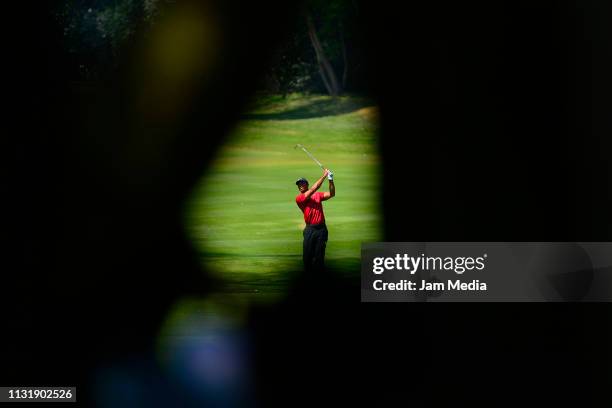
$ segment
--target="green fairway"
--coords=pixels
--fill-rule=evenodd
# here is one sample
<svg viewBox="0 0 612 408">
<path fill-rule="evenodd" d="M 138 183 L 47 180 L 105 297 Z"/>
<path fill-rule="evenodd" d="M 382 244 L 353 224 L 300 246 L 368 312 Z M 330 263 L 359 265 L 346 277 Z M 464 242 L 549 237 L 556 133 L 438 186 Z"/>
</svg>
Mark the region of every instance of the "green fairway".
<svg viewBox="0 0 612 408">
<path fill-rule="evenodd" d="M 381 236 L 379 173 L 379 157 L 377 151 L 377 111 L 371 102 L 360 98 L 292 95 L 286 98 L 271 96 L 259 97 L 220 150 L 187 206 L 186 224 L 207 268 L 223 281 L 228 290 L 261 294 L 284 291 L 287 283 L 301 267 L 303 215 L 295 203 L 297 191 L 294 181 L 303 175 L 312 183 L 323 173 L 295 144 L 300 143 L 335 173 L 336 197 L 323 204 L 329 231 L 326 264 L 336 272 L 356 277 L 359 273 L 360 242 L 380 240 Z M 319 191 L 328 191 L 327 180 Z"/>
</svg>

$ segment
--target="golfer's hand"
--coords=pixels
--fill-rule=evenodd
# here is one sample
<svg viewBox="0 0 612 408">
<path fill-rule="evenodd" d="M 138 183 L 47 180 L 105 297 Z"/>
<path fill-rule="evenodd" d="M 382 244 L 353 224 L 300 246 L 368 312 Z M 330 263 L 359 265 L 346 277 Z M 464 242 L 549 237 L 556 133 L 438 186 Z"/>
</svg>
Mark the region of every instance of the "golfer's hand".
<svg viewBox="0 0 612 408">
<path fill-rule="evenodd" d="M 333 181 L 333 172 L 330 170 L 328 170 L 328 172 L 327 177 L 329 181 Z"/>
<path fill-rule="evenodd" d="M 330 171 L 328 170 L 330 169 L 324 169 L 323 173 L 323 177 L 327 177 Z"/>
</svg>

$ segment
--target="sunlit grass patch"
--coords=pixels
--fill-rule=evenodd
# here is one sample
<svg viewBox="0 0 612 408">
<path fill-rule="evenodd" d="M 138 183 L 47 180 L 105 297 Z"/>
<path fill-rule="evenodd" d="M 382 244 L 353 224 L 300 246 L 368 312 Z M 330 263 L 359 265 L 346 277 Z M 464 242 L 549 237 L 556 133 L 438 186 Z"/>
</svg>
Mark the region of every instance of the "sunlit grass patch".
<svg viewBox="0 0 612 408">
<path fill-rule="evenodd" d="M 344 274 L 359 275 L 360 242 L 380 240 L 381 226 L 379 179 L 379 158 L 377 148 L 377 108 L 365 98 L 292 95 L 285 99 L 279 96 L 268 96 L 257 101 L 221 149 L 189 201 L 186 213 L 186 225 L 207 269 L 225 282 L 228 289 L 250 293 L 265 293 L 282 291 L 288 282 L 301 268 L 303 215 L 295 204 L 296 188 L 294 182 L 298 177 L 305 177 L 314 182 L 322 171 L 301 151 L 293 148 L 298 143 L 303 144 L 335 173 L 337 196 L 324 204 L 329 233 L 326 260 L 328 265 Z M 326 182 L 321 190 L 328 190 Z"/>
</svg>

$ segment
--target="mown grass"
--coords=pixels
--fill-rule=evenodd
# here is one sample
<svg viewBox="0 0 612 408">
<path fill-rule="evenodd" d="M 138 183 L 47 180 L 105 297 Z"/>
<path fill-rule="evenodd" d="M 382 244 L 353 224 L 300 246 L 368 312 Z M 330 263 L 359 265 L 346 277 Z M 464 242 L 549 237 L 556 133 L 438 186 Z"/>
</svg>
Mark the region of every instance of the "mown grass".
<svg viewBox="0 0 612 408">
<path fill-rule="evenodd" d="M 377 151 L 377 111 L 371 102 L 363 98 L 291 95 L 286 98 L 278 96 L 258 97 L 220 151 L 188 203 L 186 214 L 187 227 L 207 269 L 215 274 L 230 291 L 261 293 L 284 292 L 288 282 L 301 268 L 301 254 L 303 217 L 294 200 L 297 192 L 294 180 L 305 176 L 312 184 L 321 174 L 321 170 L 300 150 L 293 149 L 300 142 L 335 173 L 337 196 L 324 204 L 329 233 L 326 263 L 334 272 L 357 277 L 359 273 L 360 243 L 366 241 L 375 241 L 381 238 L 381 224 L 379 182 L 379 157 Z M 326 181 L 321 191 L 328 190 Z"/>
</svg>

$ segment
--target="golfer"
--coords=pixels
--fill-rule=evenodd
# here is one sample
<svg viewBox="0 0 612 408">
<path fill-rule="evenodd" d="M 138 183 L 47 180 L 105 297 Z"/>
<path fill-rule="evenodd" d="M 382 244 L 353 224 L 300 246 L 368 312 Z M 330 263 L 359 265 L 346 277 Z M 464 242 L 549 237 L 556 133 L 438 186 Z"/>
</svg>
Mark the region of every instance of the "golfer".
<svg viewBox="0 0 612 408">
<path fill-rule="evenodd" d="M 322 176 L 309 189 L 309 182 L 304 178 L 297 179 L 296 184 L 300 192 L 296 197 L 296 203 L 303 213 L 306 226 L 303 232 L 303 261 L 306 272 L 322 272 L 324 268 L 324 260 L 326 244 L 328 239 L 328 231 L 326 227 L 322 204 L 322 202 L 327 200 L 335 196 L 335 188 L 333 180 L 333 174 L 329 169 L 325 169 Z M 329 183 L 329 192 L 317 192 L 327 176 Z"/>
</svg>

